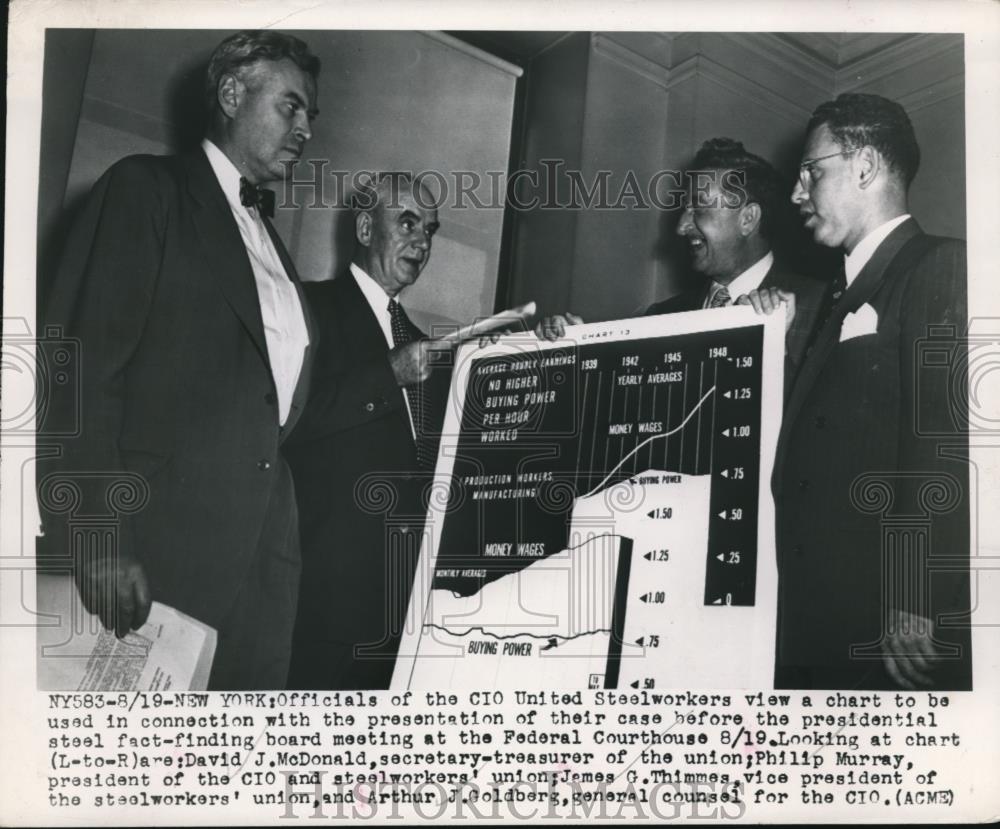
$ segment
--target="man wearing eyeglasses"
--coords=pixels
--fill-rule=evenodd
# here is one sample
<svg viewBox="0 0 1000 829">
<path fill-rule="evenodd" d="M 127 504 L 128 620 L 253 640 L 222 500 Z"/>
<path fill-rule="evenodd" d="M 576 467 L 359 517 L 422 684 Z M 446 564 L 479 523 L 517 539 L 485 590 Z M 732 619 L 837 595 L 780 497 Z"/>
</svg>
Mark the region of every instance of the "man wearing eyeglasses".
<svg viewBox="0 0 1000 829">
<path fill-rule="evenodd" d="M 961 336 L 967 323 L 965 243 L 924 234 L 907 209 L 907 190 L 918 169 L 920 154 L 913 128 L 902 106 L 875 95 L 845 94 L 818 107 L 809 123 L 800 174 L 791 198 L 817 242 L 844 252 L 844 283 L 825 320 L 819 321 L 786 406 L 772 483 L 776 501 L 779 572 L 779 618 L 776 684 L 780 687 L 891 689 L 960 689 L 972 687 L 969 636 L 960 616 L 969 609 L 968 561 L 969 535 L 967 443 L 952 413 L 948 375 L 963 377 L 964 355 L 956 347 L 949 373 L 920 367 L 919 342 L 931 335 Z"/>
</svg>

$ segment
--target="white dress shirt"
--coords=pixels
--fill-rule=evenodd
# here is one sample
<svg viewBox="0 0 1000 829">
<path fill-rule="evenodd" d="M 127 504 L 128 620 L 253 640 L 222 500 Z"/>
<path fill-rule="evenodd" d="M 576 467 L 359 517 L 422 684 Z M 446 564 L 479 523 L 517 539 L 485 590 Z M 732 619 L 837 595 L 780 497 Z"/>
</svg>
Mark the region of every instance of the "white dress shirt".
<svg viewBox="0 0 1000 829">
<path fill-rule="evenodd" d="M 899 225 L 911 216 L 907 213 L 887 221 L 865 236 L 844 260 L 846 283 L 850 285 L 870 259 L 884 239 Z"/>
<path fill-rule="evenodd" d="M 376 281 L 355 263 L 351 263 L 350 271 L 358 286 L 369 305 L 379 324 L 389 349 L 394 348 L 394 341 L 391 324 L 391 315 L 389 309 L 389 301 L 397 302 L 396 298 L 390 298 Z M 416 440 L 416 431 L 408 397 L 404 392 L 403 397 L 407 412 L 412 434 Z"/>
<path fill-rule="evenodd" d="M 730 297 L 730 304 L 743 295 L 758 288 L 774 263 L 773 252 L 769 251 L 764 256 L 726 285 L 713 281 L 710 289 L 703 304 L 703 308 L 710 308 L 712 300 L 717 292 L 725 287 Z"/>
<path fill-rule="evenodd" d="M 210 140 L 204 138 L 202 147 L 219 182 L 235 218 L 251 264 L 259 300 L 267 350 L 278 401 L 279 423 L 283 425 L 287 420 L 303 363 L 305 350 L 309 344 L 309 336 L 297 289 L 285 271 L 262 218 L 256 208 L 243 206 L 240 199 L 240 173 L 226 155 Z"/>
</svg>

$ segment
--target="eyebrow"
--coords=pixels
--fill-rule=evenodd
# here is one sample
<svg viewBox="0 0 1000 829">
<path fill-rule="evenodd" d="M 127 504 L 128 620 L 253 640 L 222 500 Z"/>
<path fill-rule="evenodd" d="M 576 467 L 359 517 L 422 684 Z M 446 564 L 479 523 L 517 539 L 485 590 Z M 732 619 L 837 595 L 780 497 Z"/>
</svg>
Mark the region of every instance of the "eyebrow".
<svg viewBox="0 0 1000 829">
<path fill-rule="evenodd" d="M 421 216 L 410 210 L 404 210 L 400 215 L 398 221 L 401 222 L 408 219 L 412 219 L 419 223 L 423 220 Z M 440 223 L 437 221 L 431 221 L 427 222 L 424 222 L 425 226 L 435 232 L 440 226 Z"/>
<path fill-rule="evenodd" d="M 319 113 L 318 108 L 309 109 L 305 100 L 297 93 L 293 91 L 286 91 L 285 98 L 292 100 L 301 107 L 306 110 L 309 118 L 315 118 Z"/>
</svg>

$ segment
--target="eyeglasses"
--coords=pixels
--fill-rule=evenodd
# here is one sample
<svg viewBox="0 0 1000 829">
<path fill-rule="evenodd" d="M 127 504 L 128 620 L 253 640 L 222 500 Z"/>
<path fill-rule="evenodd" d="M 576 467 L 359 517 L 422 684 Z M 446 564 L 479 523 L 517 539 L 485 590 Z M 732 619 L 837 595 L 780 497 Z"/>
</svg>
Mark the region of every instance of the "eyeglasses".
<svg viewBox="0 0 1000 829">
<path fill-rule="evenodd" d="M 812 182 L 813 178 L 813 168 L 816 163 L 830 158 L 852 154 L 862 149 L 862 147 L 858 147 L 850 150 L 845 150 L 818 157 L 805 160 L 799 166 L 799 182 L 802 188 L 808 188 Z"/>
</svg>

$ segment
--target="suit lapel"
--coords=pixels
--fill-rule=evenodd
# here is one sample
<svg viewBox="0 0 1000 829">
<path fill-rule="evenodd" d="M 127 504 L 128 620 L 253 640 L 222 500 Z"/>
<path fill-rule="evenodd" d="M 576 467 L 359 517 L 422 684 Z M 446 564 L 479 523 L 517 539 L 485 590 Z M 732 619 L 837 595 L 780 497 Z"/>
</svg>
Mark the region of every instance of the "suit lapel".
<svg viewBox="0 0 1000 829">
<path fill-rule="evenodd" d="M 269 218 L 261 217 L 272 244 L 289 279 L 295 288 L 303 314 L 309 341 L 303 355 L 303 362 L 298 381 L 296 385 L 290 407 L 289 415 L 284 428 L 284 435 L 288 434 L 294 426 L 306 403 L 310 386 L 312 366 L 319 335 L 311 309 L 302 287 L 302 283 L 292 260 Z"/>
<path fill-rule="evenodd" d="M 711 290 L 712 283 L 710 279 L 705 279 L 704 284 L 685 292 L 678 297 L 678 305 L 675 310 L 680 312 L 692 310 L 700 310 L 704 308 L 709 294 Z"/>
<path fill-rule="evenodd" d="M 781 288 L 783 286 L 780 283 L 779 274 L 779 270 L 776 262 L 772 262 L 772 264 L 759 286 L 760 291 L 766 289 L 773 287 Z"/>
<path fill-rule="evenodd" d="M 289 415 L 286 421 L 283 434 L 287 436 L 301 414 L 307 402 L 310 387 L 313 364 L 318 344 L 319 334 L 308 300 L 298 279 L 293 270 L 288 270 L 289 275 L 296 290 L 308 333 L 308 343 L 304 351 L 302 365 L 297 383 L 293 395 L 290 407 Z M 283 263 L 287 257 L 282 246 L 275 244 Z"/>
<path fill-rule="evenodd" d="M 833 310 L 804 361 L 791 391 L 777 448 L 775 470 L 779 469 L 787 443 L 787 435 L 809 393 L 820 376 L 830 354 L 839 341 L 842 323 L 847 314 L 856 310 L 871 300 L 881 286 L 887 270 L 895 257 L 906 243 L 921 231 L 916 221 L 911 218 L 894 229 L 879 246 Z"/>
<path fill-rule="evenodd" d="M 378 354 L 387 352 L 389 347 L 378 319 L 352 273 L 348 270 L 336 279 L 342 286 L 338 297 L 341 306 L 339 310 L 348 338 L 350 352 L 365 355 Z M 386 308 L 389 301 L 386 295 Z"/>
<path fill-rule="evenodd" d="M 252 269 L 243 240 L 226 198 L 204 153 L 200 150 L 187 157 L 188 167 L 188 187 L 194 206 L 192 218 L 203 248 L 204 258 L 230 306 L 241 321 L 265 363 L 270 367 L 259 301 Z"/>
<path fill-rule="evenodd" d="M 297 285 L 301 282 L 293 263 L 282 241 L 275 230 L 271 222 L 268 218 L 261 216 L 263 223 L 268 233 L 275 250 L 290 280 Z"/>
</svg>

